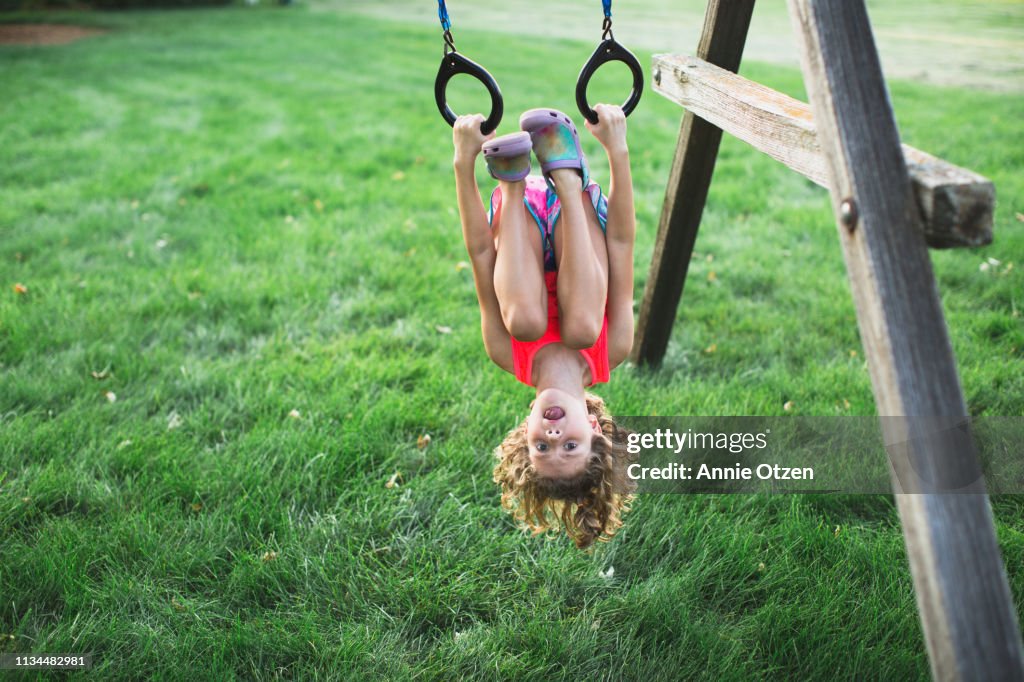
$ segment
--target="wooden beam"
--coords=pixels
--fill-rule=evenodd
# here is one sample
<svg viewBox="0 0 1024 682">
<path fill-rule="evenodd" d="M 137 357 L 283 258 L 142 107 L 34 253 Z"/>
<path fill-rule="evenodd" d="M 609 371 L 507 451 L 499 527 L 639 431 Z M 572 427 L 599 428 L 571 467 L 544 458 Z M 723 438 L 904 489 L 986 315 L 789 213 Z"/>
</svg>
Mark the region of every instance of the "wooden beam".
<svg viewBox="0 0 1024 682">
<path fill-rule="evenodd" d="M 938 680 L 1024 680 L 1024 649 L 982 478 L 958 481 L 961 493 L 935 494 L 919 484 L 933 475 L 956 481 L 956 473 L 978 469 L 968 428 L 955 438 L 922 433 L 914 418 L 928 417 L 965 422 L 966 410 L 937 290 L 895 122 L 863 0 L 787 0 L 800 51 L 802 67 L 828 171 L 832 201 L 879 414 L 894 474 L 893 483 L 933 677 Z"/>
<path fill-rule="evenodd" d="M 653 56 L 654 89 L 699 117 L 746 142 L 821 186 L 828 188 L 828 175 L 825 160 L 818 141 L 810 107 L 804 103 L 696 57 L 663 54 Z M 991 243 L 995 194 L 993 183 L 982 176 L 944 161 L 904 144 L 902 148 L 910 175 L 927 243 L 936 248 L 980 246 Z"/>
<path fill-rule="evenodd" d="M 659 365 L 663 358 L 675 319 L 720 144 L 721 130 L 687 111 L 683 117 L 674 158 L 668 182 L 649 274 L 640 310 L 631 359 L 638 364 Z M 755 0 L 709 0 L 697 53 L 699 57 L 730 71 L 738 70 Z"/>
</svg>

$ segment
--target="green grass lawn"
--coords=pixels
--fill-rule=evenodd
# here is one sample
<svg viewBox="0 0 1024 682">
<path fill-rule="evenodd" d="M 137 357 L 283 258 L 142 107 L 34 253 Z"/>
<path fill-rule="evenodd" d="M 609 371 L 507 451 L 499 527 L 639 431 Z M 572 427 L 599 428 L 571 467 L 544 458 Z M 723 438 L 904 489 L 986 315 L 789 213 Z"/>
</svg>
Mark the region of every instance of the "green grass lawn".
<svg viewBox="0 0 1024 682">
<path fill-rule="evenodd" d="M 888 496 L 643 496 L 614 541 L 586 555 L 562 538 L 536 540 L 514 529 L 490 480 L 491 450 L 526 411 L 531 392 L 487 362 L 453 196 L 450 132 L 433 107 L 432 84 L 442 48 L 438 30 L 297 7 L 57 16 L 112 31 L 62 48 L 0 48 L 0 652 L 95 652 L 94 677 L 141 679 L 656 679 L 926 679 L 928 667 L 895 507 Z M 827 193 L 735 140 L 725 139 L 669 355 L 659 373 L 622 366 L 602 393 L 614 413 L 638 415 L 871 415 L 875 409 Z M 892 98 L 905 142 L 993 178 L 999 198 L 993 246 L 932 255 L 971 414 L 1024 415 L 1024 97 L 893 83 Z M 506 133 L 525 108 L 546 105 L 574 111 L 572 85 L 591 44 L 530 39 L 466 30 L 457 35 L 460 50 L 491 68 L 506 93 Z M 637 297 L 643 288 L 681 110 L 649 91 L 629 123 L 638 213 Z M 1006 496 L 992 502 L 1016 603 L 1024 605 L 1024 501 Z M 749 63 L 744 74 L 802 98 L 798 71 Z M 608 178 L 595 141 L 584 134 L 596 178 Z M 457 84 L 452 98 L 462 110 L 474 105 L 476 90 Z"/>
</svg>

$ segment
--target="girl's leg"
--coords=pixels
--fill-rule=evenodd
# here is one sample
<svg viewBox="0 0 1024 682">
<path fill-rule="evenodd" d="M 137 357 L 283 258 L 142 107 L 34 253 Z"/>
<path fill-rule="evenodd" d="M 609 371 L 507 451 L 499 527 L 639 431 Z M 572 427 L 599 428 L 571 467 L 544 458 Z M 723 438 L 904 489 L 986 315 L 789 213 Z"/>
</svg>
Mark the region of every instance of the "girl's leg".
<svg viewBox="0 0 1024 682">
<path fill-rule="evenodd" d="M 555 227 L 555 245 L 558 273 L 557 293 L 559 304 L 559 321 L 564 344 L 574 348 L 587 348 L 595 343 L 602 327 L 605 311 L 608 281 L 607 252 L 602 231 L 592 204 L 584 200 L 579 173 L 576 169 L 557 169 L 550 173 L 561 207 L 561 212 Z"/>
<path fill-rule="evenodd" d="M 520 341 L 532 341 L 541 337 L 547 328 L 547 297 L 543 271 L 543 246 L 539 229 L 527 210 L 524 201 L 526 183 L 522 181 L 508 182 L 502 180 L 499 184 L 502 198 L 500 209 L 495 217 L 496 259 L 494 270 L 494 287 L 505 326 L 511 335 Z"/>
</svg>

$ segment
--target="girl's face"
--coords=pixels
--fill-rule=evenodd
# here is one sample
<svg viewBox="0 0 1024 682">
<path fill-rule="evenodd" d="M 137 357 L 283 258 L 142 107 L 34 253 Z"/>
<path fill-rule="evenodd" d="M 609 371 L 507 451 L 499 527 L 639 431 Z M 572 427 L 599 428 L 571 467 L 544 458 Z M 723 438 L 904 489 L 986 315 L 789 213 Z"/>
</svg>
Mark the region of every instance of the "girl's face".
<svg viewBox="0 0 1024 682">
<path fill-rule="evenodd" d="M 527 437 L 530 449 L 530 459 L 539 474 L 547 478 L 567 478 L 577 475 L 584 469 L 589 458 L 593 436 L 601 433 L 597 418 L 588 413 L 584 399 L 551 387 L 541 392 L 534 401 L 531 412 L 527 420 Z"/>
</svg>

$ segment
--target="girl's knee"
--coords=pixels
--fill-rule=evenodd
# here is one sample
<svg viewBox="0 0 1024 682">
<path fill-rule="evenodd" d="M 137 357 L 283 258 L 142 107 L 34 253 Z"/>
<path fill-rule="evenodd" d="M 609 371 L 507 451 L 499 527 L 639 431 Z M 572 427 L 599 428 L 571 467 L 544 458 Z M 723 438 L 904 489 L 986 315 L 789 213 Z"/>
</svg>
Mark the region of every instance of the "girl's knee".
<svg viewBox="0 0 1024 682">
<path fill-rule="evenodd" d="M 569 314 L 560 320 L 562 343 L 571 349 L 580 350 L 591 347 L 596 343 L 601 331 L 603 320 L 596 315 L 573 315 Z"/>
<path fill-rule="evenodd" d="M 502 315 L 506 328 L 511 335 L 520 341 L 528 342 L 537 340 L 545 333 L 547 325 L 547 312 L 534 305 L 513 304 L 506 309 L 502 309 Z"/>
</svg>

